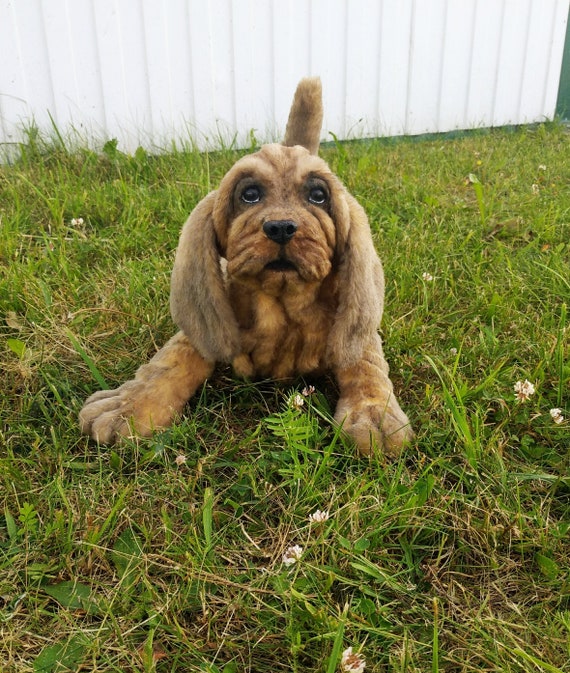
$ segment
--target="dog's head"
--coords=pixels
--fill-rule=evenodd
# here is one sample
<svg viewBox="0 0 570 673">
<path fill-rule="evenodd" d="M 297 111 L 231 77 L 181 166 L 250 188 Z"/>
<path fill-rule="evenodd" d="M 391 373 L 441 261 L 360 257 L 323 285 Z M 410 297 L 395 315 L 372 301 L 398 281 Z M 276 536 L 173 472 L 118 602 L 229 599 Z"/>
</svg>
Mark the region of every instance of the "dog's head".
<svg viewBox="0 0 570 673">
<path fill-rule="evenodd" d="M 213 206 L 213 223 L 221 254 L 227 261 L 227 274 L 233 281 L 262 289 L 276 295 L 291 286 L 322 281 L 331 272 L 335 258 L 341 254 L 348 231 L 348 216 L 346 200 L 343 196 L 343 187 L 324 162 L 301 146 L 287 147 L 277 144 L 265 146 L 258 152 L 239 160 L 223 179 Z"/>
<path fill-rule="evenodd" d="M 182 232 L 172 278 L 171 307 L 173 319 L 206 359 L 230 362 L 241 351 L 239 330 L 228 296 L 224 271 L 232 282 L 276 296 L 317 286 L 332 274 L 336 274 L 335 323 L 328 337 L 331 366 L 344 366 L 360 357 L 364 342 L 378 326 L 382 310 L 383 282 L 381 266 L 374 249 L 365 213 L 322 159 L 316 156 L 322 116 L 320 81 L 308 78 L 299 85 L 290 114 L 284 144 L 265 145 L 260 151 L 240 159 L 224 177 L 218 190 L 207 196 L 192 213 Z"/>
</svg>

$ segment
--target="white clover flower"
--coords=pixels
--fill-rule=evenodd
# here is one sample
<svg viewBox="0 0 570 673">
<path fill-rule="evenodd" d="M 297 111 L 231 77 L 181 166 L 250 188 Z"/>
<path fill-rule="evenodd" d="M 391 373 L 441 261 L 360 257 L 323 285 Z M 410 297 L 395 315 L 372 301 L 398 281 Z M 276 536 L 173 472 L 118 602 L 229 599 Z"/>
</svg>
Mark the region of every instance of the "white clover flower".
<svg viewBox="0 0 570 673">
<path fill-rule="evenodd" d="M 550 415 L 555 424 L 560 424 L 564 421 L 564 417 L 562 414 L 562 410 L 558 408 L 552 408 L 554 409 L 550 409 Z"/>
<path fill-rule="evenodd" d="M 322 511 L 318 509 L 315 512 L 309 515 L 309 521 L 312 523 L 322 523 L 326 522 L 329 518 L 329 512 L 325 510 L 326 511 Z"/>
<path fill-rule="evenodd" d="M 536 195 L 539 194 L 540 190 L 540 188 L 538 184 L 534 183 L 533 185 L 532 183 L 531 189 L 532 193 Z"/>
<path fill-rule="evenodd" d="M 288 547 L 283 556 L 282 561 L 284 565 L 289 566 L 294 564 L 300 560 L 303 552 L 303 548 L 298 545 L 294 545 L 289 547 Z"/>
<path fill-rule="evenodd" d="M 315 393 L 315 388 L 313 385 L 309 385 L 304 387 L 301 394 L 305 397 L 309 397 Z"/>
<path fill-rule="evenodd" d="M 299 410 L 304 406 L 305 402 L 305 401 L 302 395 L 298 394 L 295 394 L 290 400 L 290 404 L 294 409 Z"/>
<path fill-rule="evenodd" d="M 79 217 L 80 218 L 72 218 L 70 222 L 71 226 L 81 226 L 85 223 L 84 222 L 83 218 Z"/>
<path fill-rule="evenodd" d="M 545 164 L 542 164 L 538 165 L 538 170 L 542 171 L 546 171 L 547 169 L 546 165 Z"/>
<path fill-rule="evenodd" d="M 176 456 L 175 461 L 176 465 L 179 466 L 186 464 L 187 460 L 186 456 L 182 454 L 180 454 Z"/>
<path fill-rule="evenodd" d="M 529 381 L 525 379 L 525 381 L 517 381 L 514 385 L 514 389 L 517 398 L 519 402 L 524 402 L 530 398 L 535 392 L 535 388 L 533 384 Z"/>
<path fill-rule="evenodd" d="M 366 661 L 362 655 L 357 653 L 353 653 L 352 646 L 343 651 L 341 659 L 341 668 L 344 673 L 363 673 L 366 665 Z"/>
<path fill-rule="evenodd" d="M 456 356 L 458 352 L 458 349 L 454 347 L 450 348 L 450 353 L 452 356 Z"/>
<path fill-rule="evenodd" d="M 429 282 L 433 281 L 434 277 L 429 273 L 428 272 L 424 272 L 422 275 L 422 279 L 427 282 Z"/>
</svg>

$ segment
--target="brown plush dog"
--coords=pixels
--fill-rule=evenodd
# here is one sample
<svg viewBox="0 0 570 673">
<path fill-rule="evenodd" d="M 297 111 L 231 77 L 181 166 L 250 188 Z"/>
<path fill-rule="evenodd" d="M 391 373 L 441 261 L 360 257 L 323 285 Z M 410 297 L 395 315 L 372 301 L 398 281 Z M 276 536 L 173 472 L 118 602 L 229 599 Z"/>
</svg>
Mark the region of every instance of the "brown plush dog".
<svg viewBox="0 0 570 673">
<path fill-rule="evenodd" d="M 134 378 L 115 390 L 94 393 L 80 412 L 81 431 L 107 444 L 134 433 L 145 436 L 171 424 L 200 385 L 211 375 L 216 362 L 231 363 L 237 375 L 280 379 L 329 371 L 335 376 L 340 394 L 334 417 L 364 455 L 378 449 L 394 455 L 413 435 L 409 422 L 396 399 L 377 330 L 383 311 L 384 280 L 381 264 L 375 251 L 366 214 L 317 153 L 322 121 L 321 84 L 317 77 L 300 81 L 289 116 L 284 143 L 267 145 L 238 161 L 222 180 L 219 189 L 206 196 L 192 212 L 181 233 L 171 282 L 171 313 L 180 330 L 146 365 L 140 367 Z"/>
</svg>

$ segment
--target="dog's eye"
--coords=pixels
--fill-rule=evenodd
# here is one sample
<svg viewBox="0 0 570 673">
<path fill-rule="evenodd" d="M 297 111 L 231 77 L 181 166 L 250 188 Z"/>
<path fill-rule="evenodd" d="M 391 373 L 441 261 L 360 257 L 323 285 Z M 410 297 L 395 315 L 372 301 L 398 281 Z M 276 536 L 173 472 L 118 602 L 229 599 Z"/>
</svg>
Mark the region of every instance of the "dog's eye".
<svg viewBox="0 0 570 673">
<path fill-rule="evenodd" d="M 325 189 L 321 187 L 314 187 L 310 189 L 308 198 L 309 202 L 310 202 L 316 205 L 321 205 L 325 204 L 328 198 L 328 195 Z"/>
<path fill-rule="evenodd" d="M 258 186 L 254 185 L 250 185 L 244 189 L 241 193 L 240 198 L 244 203 L 253 204 L 259 202 L 261 199 L 262 194 L 261 190 Z"/>
</svg>

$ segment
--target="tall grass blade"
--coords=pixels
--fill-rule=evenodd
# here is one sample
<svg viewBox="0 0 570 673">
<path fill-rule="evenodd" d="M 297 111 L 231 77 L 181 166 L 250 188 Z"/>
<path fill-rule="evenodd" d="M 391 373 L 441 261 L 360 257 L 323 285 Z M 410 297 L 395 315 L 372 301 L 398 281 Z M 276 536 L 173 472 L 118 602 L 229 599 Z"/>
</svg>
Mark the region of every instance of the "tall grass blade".
<svg viewBox="0 0 570 673">
<path fill-rule="evenodd" d="M 202 514 L 204 536 L 207 550 L 210 550 L 212 545 L 213 519 L 214 493 L 212 487 L 207 487 L 204 492 L 204 496 Z"/>
<path fill-rule="evenodd" d="M 434 617 L 433 626 L 432 657 L 432 673 L 439 673 L 439 606 L 437 598 L 433 597 L 433 613 Z"/>
<path fill-rule="evenodd" d="M 557 341 L 555 349 L 555 361 L 557 372 L 558 381 L 556 407 L 562 407 L 563 393 L 565 385 L 565 377 L 564 373 L 565 365 L 565 336 L 568 328 L 567 323 L 567 307 L 566 303 L 562 303 L 560 313 L 560 318 L 557 337 Z"/>
<path fill-rule="evenodd" d="M 339 622 L 328 665 L 326 673 L 335 673 L 341 654 L 343 643 L 345 624 L 343 615 Z"/>
<path fill-rule="evenodd" d="M 530 654 L 519 648 L 516 648 L 512 650 L 513 655 L 514 654 L 537 667 L 537 668 L 541 669 L 547 673 L 565 673 L 562 669 L 552 665 Z"/>
<path fill-rule="evenodd" d="M 443 376 L 435 362 L 430 356 L 426 355 L 425 356 L 440 380 L 442 387 L 444 401 L 451 414 L 452 423 L 456 431 L 464 446 L 466 457 L 470 466 L 475 469 L 478 463 L 479 443 L 477 439 L 477 435 L 474 436 L 468 417 L 468 413 L 466 408 L 462 401 L 463 395 L 454 380 L 451 378 L 451 385 L 453 389 L 453 395 L 447 385 Z"/>
<path fill-rule="evenodd" d="M 76 351 L 80 356 L 87 366 L 93 377 L 102 390 L 108 390 L 110 387 L 102 375 L 97 368 L 95 364 L 81 345 L 78 339 L 67 329 L 67 335 Z"/>
</svg>

